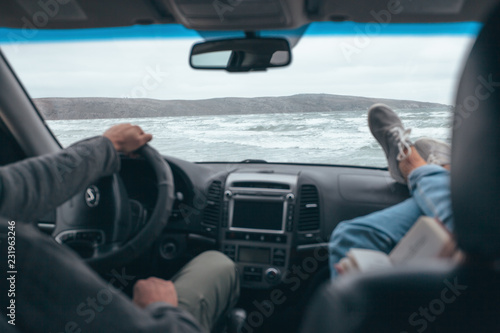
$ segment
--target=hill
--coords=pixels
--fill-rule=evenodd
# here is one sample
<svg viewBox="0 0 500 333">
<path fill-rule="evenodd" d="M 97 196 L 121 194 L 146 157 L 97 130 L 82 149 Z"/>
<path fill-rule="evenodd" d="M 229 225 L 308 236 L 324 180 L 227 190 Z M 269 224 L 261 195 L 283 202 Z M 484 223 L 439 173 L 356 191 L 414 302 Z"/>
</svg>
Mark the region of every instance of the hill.
<svg viewBox="0 0 500 333">
<path fill-rule="evenodd" d="M 292 96 L 280 97 L 233 98 L 218 98 L 202 100 L 165 100 L 114 98 L 44 98 L 34 99 L 35 103 L 47 120 L 78 119 L 128 118 L 149 117 L 164 117 L 187 116 L 278 113 L 327 112 L 358 110 L 367 110 L 373 103 L 384 103 L 397 110 L 412 109 L 419 109 L 452 108 L 447 105 L 406 100 L 383 99 L 349 96 L 322 94 L 301 94 Z"/>
</svg>

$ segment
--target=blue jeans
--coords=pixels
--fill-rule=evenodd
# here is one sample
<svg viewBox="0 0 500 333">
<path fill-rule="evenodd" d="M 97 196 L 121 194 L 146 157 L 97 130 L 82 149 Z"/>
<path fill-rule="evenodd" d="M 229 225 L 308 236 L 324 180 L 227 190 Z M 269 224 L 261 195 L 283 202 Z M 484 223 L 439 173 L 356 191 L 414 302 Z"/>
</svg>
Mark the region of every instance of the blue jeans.
<svg viewBox="0 0 500 333">
<path fill-rule="evenodd" d="M 341 222 L 334 230 L 331 236 L 329 246 L 329 260 L 332 280 L 336 278 L 337 272 L 334 267 L 346 254 L 350 248 L 359 248 L 372 249 L 389 253 L 414 224 L 420 216 L 424 215 L 438 218 L 451 232 L 453 227 L 453 220 L 451 204 L 449 177 L 449 171 L 437 165 L 425 165 L 412 171 L 408 178 L 408 186 L 412 197 L 391 207 L 352 220 Z"/>
</svg>

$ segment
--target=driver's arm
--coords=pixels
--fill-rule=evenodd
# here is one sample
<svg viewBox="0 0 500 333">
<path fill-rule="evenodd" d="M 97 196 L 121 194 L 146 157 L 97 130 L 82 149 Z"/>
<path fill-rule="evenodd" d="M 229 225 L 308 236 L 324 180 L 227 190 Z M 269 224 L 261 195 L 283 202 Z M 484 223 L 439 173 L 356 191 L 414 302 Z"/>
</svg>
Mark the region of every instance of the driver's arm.
<svg viewBox="0 0 500 333">
<path fill-rule="evenodd" d="M 98 178 L 118 171 L 120 166 L 118 152 L 131 153 L 152 139 L 152 135 L 144 133 L 140 127 L 127 124 L 121 124 L 112 127 L 100 136 L 81 141 L 57 153 L 28 159 L 9 165 L 0 168 L 0 215 L 10 219 L 31 220 L 44 215 L 72 197 Z"/>
</svg>

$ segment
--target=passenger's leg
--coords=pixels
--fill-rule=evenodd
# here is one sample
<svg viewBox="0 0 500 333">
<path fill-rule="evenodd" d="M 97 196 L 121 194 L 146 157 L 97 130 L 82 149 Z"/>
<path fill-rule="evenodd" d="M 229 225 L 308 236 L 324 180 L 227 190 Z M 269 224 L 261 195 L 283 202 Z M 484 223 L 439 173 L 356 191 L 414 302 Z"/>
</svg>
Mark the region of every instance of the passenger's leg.
<svg viewBox="0 0 500 333">
<path fill-rule="evenodd" d="M 450 186 L 450 178 L 449 171 L 442 167 L 437 165 L 427 165 L 416 169 L 411 172 L 408 177 L 408 184 L 411 193 L 415 201 L 424 215 L 438 218 L 449 230 L 453 230 L 453 218 L 451 205 Z"/>
<path fill-rule="evenodd" d="M 388 254 L 413 225 L 421 215 L 436 217 L 446 225 L 451 231 L 453 227 L 449 179 L 449 171 L 438 165 L 423 165 L 411 170 L 408 179 L 408 184 L 413 197 L 399 204 L 363 217 L 340 223 L 334 231 L 331 237 L 329 246 L 330 260 L 330 267 L 332 278 L 336 278 L 335 264 L 346 255 L 350 248 L 362 248 L 378 250 Z M 419 158 L 418 153 L 414 152 L 408 160 L 413 160 Z"/>
<path fill-rule="evenodd" d="M 371 214 L 348 221 L 341 222 L 334 230 L 330 239 L 329 248 L 329 257 L 331 276 L 334 279 L 337 275 L 334 265 L 340 261 L 351 248 L 359 248 L 372 249 L 384 252 L 389 253 L 423 213 L 413 198 L 410 198 L 405 201 L 393 206 Z"/>
<path fill-rule="evenodd" d="M 209 333 L 219 319 L 229 311 L 237 302 L 239 295 L 239 279 L 234 262 L 220 252 L 214 251 L 208 251 L 199 255 L 192 260 L 185 266 L 172 278 L 178 295 L 178 299 L 179 307 L 191 313 Z"/>
</svg>

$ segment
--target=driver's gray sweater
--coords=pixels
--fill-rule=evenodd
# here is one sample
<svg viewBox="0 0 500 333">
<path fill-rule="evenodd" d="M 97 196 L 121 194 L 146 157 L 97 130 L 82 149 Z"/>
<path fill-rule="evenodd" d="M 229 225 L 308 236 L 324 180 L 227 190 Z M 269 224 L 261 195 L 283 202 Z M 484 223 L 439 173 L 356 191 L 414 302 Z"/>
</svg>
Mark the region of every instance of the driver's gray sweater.
<svg viewBox="0 0 500 333">
<path fill-rule="evenodd" d="M 138 308 L 119 290 L 133 283 L 132 278 L 122 269 L 110 269 L 113 284 L 108 284 L 96 274 L 71 250 L 58 244 L 50 237 L 42 233 L 31 224 L 23 223 L 41 217 L 86 188 L 90 184 L 100 177 L 117 172 L 120 167 L 120 158 L 110 141 L 104 137 L 96 137 L 79 142 L 57 153 L 29 159 L 0 168 L 0 277 L 0 328 L 2 332 L 41 332 L 45 333 L 112 332 L 204 332 L 192 316 L 183 310 L 164 303 L 151 304 L 146 310 Z M 7 274 L 7 235 L 9 231 L 7 221 L 15 221 L 15 297 L 9 298 L 7 294 L 12 285 L 6 279 L 12 274 Z M 15 326 L 10 325 L 7 306 L 11 299 L 15 299 Z"/>
</svg>

